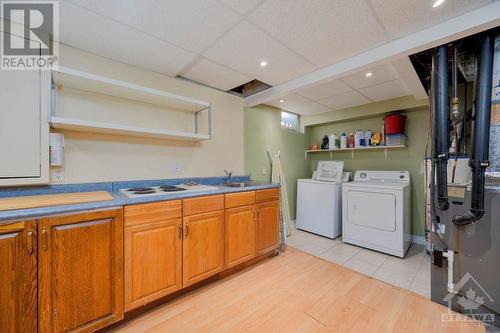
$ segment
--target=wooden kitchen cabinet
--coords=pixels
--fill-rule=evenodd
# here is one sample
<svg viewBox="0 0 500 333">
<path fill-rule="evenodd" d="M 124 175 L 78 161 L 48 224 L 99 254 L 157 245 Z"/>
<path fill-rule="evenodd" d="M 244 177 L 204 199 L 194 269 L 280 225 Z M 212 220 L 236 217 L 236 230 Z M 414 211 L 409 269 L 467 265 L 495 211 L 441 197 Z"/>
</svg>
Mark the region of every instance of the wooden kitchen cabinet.
<svg viewBox="0 0 500 333">
<path fill-rule="evenodd" d="M 183 247 L 183 286 L 185 287 L 200 281 L 222 271 L 224 264 L 224 210 L 188 216 L 183 217 L 183 228 L 184 232 Z"/>
<path fill-rule="evenodd" d="M 11 333 L 37 332 L 37 256 L 36 233 L 36 221 L 23 221 L 10 223 L 0 226 L 0 332 Z"/>
<path fill-rule="evenodd" d="M 125 310 L 128 311 L 167 295 L 182 288 L 182 218 L 137 225 L 125 228 Z"/>
<path fill-rule="evenodd" d="M 280 209 L 278 200 L 277 200 L 256 204 L 257 217 L 256 236 L 256 247 L 257 255 L 271 251 L 277 248 L 279 243 L 279 219 Z"/>
<path fill-rule="evenodd" d="M 257 213 L 254 205 L 250 205 L 226 210 L 225 215 L 225 267 L 228 268 L 232 267 L 249 260 L 255 257 L 256 249 L 256 240 L 255 236 L 256 232 L 256 219 Z"/>
<path fill-rule="evenodd" d="M 106 326 L 123 318 L 123 216 L 122 209 L 101 210 L 78 214 L 46 218 L 41 220 L 38 227 L 39 245 L 39 296 L 38 300 L 40 332 L 64 332 L 69 331 L 90 332 Z"/>
</svg>

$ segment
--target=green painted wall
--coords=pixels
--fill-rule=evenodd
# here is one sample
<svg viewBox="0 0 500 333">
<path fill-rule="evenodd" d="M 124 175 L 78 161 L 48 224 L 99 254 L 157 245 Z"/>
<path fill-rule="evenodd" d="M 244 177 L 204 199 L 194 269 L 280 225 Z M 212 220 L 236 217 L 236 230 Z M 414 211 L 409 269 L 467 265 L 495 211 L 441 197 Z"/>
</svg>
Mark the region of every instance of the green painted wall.
<svg viewBox="0 0 500 333">
<path fill-rule="evenodd" d="M 360 169 L 387 170 L 407 170 L 410 172 L 412 189 L 412 234 L 420 236 L 424 236 L 424 176 L 421 170 L 422 163 L 425 153 L 425 144 L 429 120 L 428 108 L 420 108 L 420 109 L 406 113 L 408 117 L 407 123 L 408 149 L 389 150 L 386 161 L 383 151 L 373 151 L 355 152 L 353 160 L 351 157 L 351 152 L 335 152 L 333 156 L 333 160 L 341 160 L 345 161 L 344 168 L 345 171 L 354 171 Z M 380 131 L 383 124 L 383 116 L 375 116 L 371 118 L 361 119 L 311 127 L 309 135 L 310 143 L 321 143 L 321 139 L 325 134 L 336 133 L 340 135 L 342 132 L 353 133 L 359 129 L 363 131 L 370 129 L 373 131 Z M 328 152 L 309 154 L 310 166 L 310 173 L 316 169 L 318 160 L 328 160 L 330 157 Z"/>
<path fill-rule="evenodd" d="M 304 151 L 309 145 L 309 139 L 307 134 L 300 133 L 284 129 L 281 129 L 281 114 L 279 109 L 262 105 L 245 109 L 244 139 L 244 143 L 245 174 L 251 174 L 252 179 L 264 181 L 270 181 L 271 175 L 270 165 L 267 154 L 267 150 L 270 150 L 273 154 L 281 150 L 281 160 L 286 179 L 287 185 L 291 219 L 294 220 L 296 211 L 296 184 L 297 179 L 310 177 L 310 164 L 304 160 Z M 264 167 L 265 174 L 262 173 Z"/>
</svg>

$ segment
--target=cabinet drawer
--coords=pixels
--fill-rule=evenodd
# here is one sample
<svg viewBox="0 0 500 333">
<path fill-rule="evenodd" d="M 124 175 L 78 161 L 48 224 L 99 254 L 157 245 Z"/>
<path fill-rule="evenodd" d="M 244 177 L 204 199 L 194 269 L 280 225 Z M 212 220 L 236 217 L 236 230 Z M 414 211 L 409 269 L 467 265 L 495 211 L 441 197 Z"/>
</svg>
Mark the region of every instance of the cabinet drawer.
<svg viewBox="0 0 500 333">
<path fill-rule="evenodd" d="M 183 201 L 183 215 L 186 216 L 191 215 L 211 212 L 225 209 L 224 208 L 224 195 L 219 195 L 207 196 L 185 199 Z"/>
<path fill-rule="evenodd" d="M 125 226 L 139 225 L 152 222 L 163 221 L 182 217 L 182 200 L 173 200 L 171 201 L 167 201 L 125 206 L 124 209 Z"/>
<path fill-rule="evenodd" d="M 241 192 L 228 194 L 225 195 L 225 207 L 226 209 L 230 208 L 243 206 L 247 205 L 251 205 L 255 203 L 255 191 L 249 191 L 245 192 Z"/>
<path fill-rule="evenodd" d="M 258 203 L 276 200 L 279 200 L 280 196 L 280 189 L 278 188 L 272 188 L 274 189 L 258 190 L 256 192 L 256 202 Z"/>
</svg>

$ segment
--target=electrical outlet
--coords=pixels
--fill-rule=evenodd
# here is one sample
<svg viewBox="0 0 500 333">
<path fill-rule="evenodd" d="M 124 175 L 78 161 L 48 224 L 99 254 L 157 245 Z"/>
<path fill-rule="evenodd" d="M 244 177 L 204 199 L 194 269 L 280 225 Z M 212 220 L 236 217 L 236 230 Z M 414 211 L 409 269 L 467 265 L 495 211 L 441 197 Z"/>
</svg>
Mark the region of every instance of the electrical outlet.
<svg viewBox="0 0 500 333">
<path fill-rule="evenodd" d="M 261 170 L 261 174 L 264 175 L 268 174 L 267 173 L 266 167 L 264 165 Z"/>
<path fill-rule="evenodd" d="M 55 182 L 63 182 L 64 180 L 64 169 L 60 168 L 56 168 L 52 169 L 52 181 Z"/>
<path fill-rule="evenodd" d="M 181 162 L 177 161 L 173 161 L 171 165 L 171 169 L 172 173 L 176 174 L 180 174 L 182 171 L 182 166 Z"/>
</svg>

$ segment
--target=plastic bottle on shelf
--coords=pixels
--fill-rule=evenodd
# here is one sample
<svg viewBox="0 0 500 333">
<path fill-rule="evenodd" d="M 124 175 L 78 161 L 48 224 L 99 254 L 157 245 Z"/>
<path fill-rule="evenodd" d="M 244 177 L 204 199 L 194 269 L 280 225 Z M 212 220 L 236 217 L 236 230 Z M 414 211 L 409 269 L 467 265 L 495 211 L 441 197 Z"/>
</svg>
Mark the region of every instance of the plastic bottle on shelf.
<svg viewBox="0 0 500 333">
<path fill-rule="evenodd" d="M 360 147 L 364 146 L 364 135 L 362 131 L 360 130 L 358 130 L 355 135 L 355 147 Z"/>
<path fill-rule="evenodd" d="M 366 144 L 366 146 L 370 146 L 372 145 L 371 141 L 372 137 L 372 132 L 369 128 L 365 133 L 364 136 Z"/>
<path fill-rule="evenodd" d="M 336 149 L 337 147 L 335 145 L 336 134 L 332 134 L 334 133 L 330 134 L 329 139 L 329 147 L 327 148 L 332 149 Z"/>
<path fill-rule="evenodd" d="M 342 133 L 341 135 L 340 144 L 340 148 L 343 149 L 347 148 L 347 137 L 346 133 Z"/>
<path fill-rule="evenodd" d="M 355 138 L 353 133 L 350 133 L 348 141 L 349 147 L 350 148 L 354 148 L 355 146 Z"/>
</svg>

